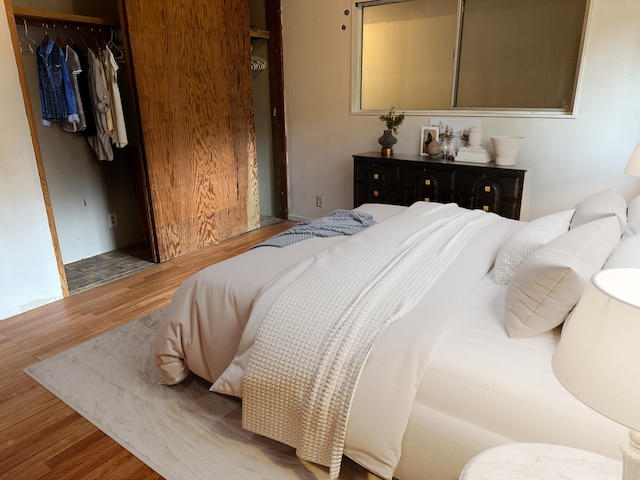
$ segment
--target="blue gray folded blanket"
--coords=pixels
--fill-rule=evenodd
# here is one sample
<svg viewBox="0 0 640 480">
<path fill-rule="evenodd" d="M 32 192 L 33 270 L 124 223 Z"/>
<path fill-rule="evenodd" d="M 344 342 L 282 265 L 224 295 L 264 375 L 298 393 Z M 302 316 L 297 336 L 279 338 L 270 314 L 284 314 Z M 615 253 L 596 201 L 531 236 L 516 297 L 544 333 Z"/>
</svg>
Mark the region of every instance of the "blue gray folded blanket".
<svg viewBox="0 0 640 480">
<path fill-rule="evenodd" d="M 257 245 L 253 248 L 265 246 L 283 247 L 313 237 L 329 237 L 343 235 L 353 235 L 370 226 L 376 223 L 371 215 L 367 213 L 353 210 L 337 209 L 317 219 L 308 220 L 298 223 L 289 229 L 274 236 Z"/>
</svg>

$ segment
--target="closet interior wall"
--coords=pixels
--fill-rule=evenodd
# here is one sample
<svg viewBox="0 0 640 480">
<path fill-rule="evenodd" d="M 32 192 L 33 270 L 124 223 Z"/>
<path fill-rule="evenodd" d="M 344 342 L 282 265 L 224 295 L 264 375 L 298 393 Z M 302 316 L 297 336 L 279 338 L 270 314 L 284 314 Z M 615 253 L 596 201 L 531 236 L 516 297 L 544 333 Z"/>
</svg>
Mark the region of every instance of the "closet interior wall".
<svg viewBox="0 0 640 480">
<path fill-rule="evenodd" d="M 269 39 L 255 35 L 251 39 L 253 63 L 257 68 L 252 69 L 252 77 L 256 142 L 256 151 L 257 155 L 260 210 L 261 217 L 278 217 L 276 200 L 273 148 L 271 123 L 272 113 L 270 94 L 269 71 L 270 67 L 268 43 Z M 251 29 L 267 32 L 265 4 L 264 0 L 249 0 L 249 16 Z"/>
<path fill-rule="evenodd" d="M 36 54 L 23 47 L 21 56 L 39 145 L 57 233 L 59 250 L 64 265 L 138 243 L 149 245 L 149 230 L 141 184 L 141 159 L 139 138 L 135 118 L 134 96 L 127 64 L 119 60 L 118 81 L 122 100 L 129 143 L 125 148 L 114 148 L 114 161 L 99 161 L 83 135 L 63 131 L 58 121 L 48 127 L 41 124 L 42 113 L 39 91 Z M 52 19 L 26 19 L 16 14 L 16 28 L 22 46 L 32 41 L 39 44 L 45 36 L 67 43 L 73 42 L 83 48 L 85 44 L 96 52 L 98 45 L 103 45 L 115 36 L 118 41 L 120 30 L 112 30 L 110 26 Z M 30 9 L 74 15 L 94 16 L 98 18 L 111 19 L 117 24 L 118 8 L 116 2 L 67 2 L 51 0 L 38 2 L 13 0 L 14 9 Z M 117 223 L 116 227 L 109 223 L 114 213 Z"/>
</svg>

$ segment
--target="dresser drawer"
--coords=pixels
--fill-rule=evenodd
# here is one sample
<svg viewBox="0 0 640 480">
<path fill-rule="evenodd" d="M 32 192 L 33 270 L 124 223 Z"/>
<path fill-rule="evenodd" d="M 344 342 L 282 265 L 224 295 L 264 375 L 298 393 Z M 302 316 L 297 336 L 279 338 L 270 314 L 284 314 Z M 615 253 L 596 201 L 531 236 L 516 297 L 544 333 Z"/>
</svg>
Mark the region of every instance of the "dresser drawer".
<svg viewBox="0 0 640 480">
<path fill-rule="evenodd" d="M 460 191 L 466 193 L 478 196 L 488 196 L 497 194 L 502 197 L 516 198 L 520 198 L 522 191 L 524 176 L 523 172 L 496 173 L 490 172 L 473 171 L 469 172 L 461 171 L 459 175 L 460 185 Z"/>
<path fill-rule="evenodd" d="M 365 182 L 370 184 L 393 183 L 400 183 L 401 169 L 399 165 L 394 165 L 384 164 L 380 162 L 372 162 L 362 161 L 355 164 L 355 180 L 358 182 Z"/>
<path fill-rule="evenodd" d="M 420 166 L 408 165 L 406 169 L 405 183 L 406 203 L 410 204 L 416 201 L 433 201 L 445 203 L 451 201 L 454 182 L 454 172 L 451 168 L 427 165 Z"/>
</svg>

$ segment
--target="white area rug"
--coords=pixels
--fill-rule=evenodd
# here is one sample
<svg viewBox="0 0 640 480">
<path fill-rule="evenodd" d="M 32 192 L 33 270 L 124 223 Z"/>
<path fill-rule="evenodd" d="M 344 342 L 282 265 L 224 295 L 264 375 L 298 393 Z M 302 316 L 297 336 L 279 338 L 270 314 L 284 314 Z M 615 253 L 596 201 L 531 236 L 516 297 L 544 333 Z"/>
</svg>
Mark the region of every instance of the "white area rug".
<svg viewBox="0 0 640 480">
<path fill-rule="evenodd" d="M 295 480 L 328 478 L 328 469 L 298 459 L 293 449 L 241 429 L 240 402 L 236 399 L 222 396 L 208 391 L 209 384 L 197 378 L 190 377 L 179 385 L 171 387 L 160 385 L 153 355 L 156 327 L 163 311 L 158 311 L 27 368 L 25 372 L 145 463 L 168 480 L 227 479 L 290 479 Z M 345 459 L 340 479 L 377 478 Z"/>
</svg>

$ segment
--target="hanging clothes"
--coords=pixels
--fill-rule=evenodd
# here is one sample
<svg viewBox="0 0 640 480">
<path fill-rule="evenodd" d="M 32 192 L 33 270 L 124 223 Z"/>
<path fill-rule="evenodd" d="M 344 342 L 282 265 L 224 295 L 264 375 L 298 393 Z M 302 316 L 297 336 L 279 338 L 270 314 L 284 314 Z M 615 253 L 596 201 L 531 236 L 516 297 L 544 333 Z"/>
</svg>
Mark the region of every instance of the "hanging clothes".
<svg viewBox="0 0 640 480">
<path fill-rule="evenodd" d="M 64 131 L 73 132 L 78 132 L 86 129 L 86 119 L 78 81 L 78 76 L 82 73 L 82 68 L 77 54 L 70 45 L 66 45 L 65 52 L 65 59 L 67 66 L 72 86 L 76 97 L 77 109 L 79 120 L 77 123 L 68 122 L 64 122 L 62 127 Z"/>
<path fill-rule="evenodd" d="M 55 44 L 51 38 L 40 44 L 37 50 L 37 60 L 40 96 L 42 109 L 42 124 L 50 127 L 52 121 L 70 122 L 75 123 L 79 122 L 76 97 L 70 79 L 62 48 Z"/>
<path fill-rule="evenodd" d="M 81 131 L 81 135 L 87 137 L 95 136 L 97 134 L 97 130 L 92 98 L 91 96 L 89 82 L 89 65 L 84 52 L 77 45 L 73 45 L 72 48 L 76 54 L 80 63 L 81 72 L 77 76 L 77 80 L 84 112 L 85 114 L 86 128 Z"/>
<path fill-rule="evenodd" d="M 126 130 L 125 121 L 120 92 L 117 80 L 117 72 L 119 67 L 113 54 L 109 47 L 105 46 L 103 53 L 103 63 L 106 79 L 107 90 L 110 94 L 111 109 L 113 116 L 113 128 L 112 143 L 118 148 L 124 148 L 128 143 L 128 139 Z"/>
<path fill-rule="evenodd" d="M 88 49 L 87 53 L 89 66 L 89 86 L 95 114 L 97 132 L 95 136 L 87 137 L 88 142 L 99 160 L 105 160 L 109 161 L 113 160 L 113 151 L 108 131 L 107 118 L 106 114 L 111 109 L 108 100 L 108 96 L 101 72 L 100 62 L 92 50 Z"/>
<path fill-rule="evenodd" d="M 105 113 L 107 124 L 107 132 L 110 139 L 113 135 L 113 121 L 112 106 L 113 106 L 110 89 L 109 91 L 104 65 L 104 60 L 103 49 L 98 49 L 98 64 L 101 78 L 104 85 L 108 100 L 109 108 Z"/>
</svg>

